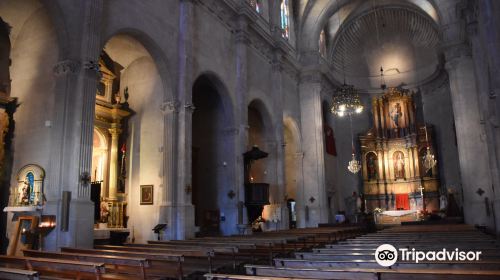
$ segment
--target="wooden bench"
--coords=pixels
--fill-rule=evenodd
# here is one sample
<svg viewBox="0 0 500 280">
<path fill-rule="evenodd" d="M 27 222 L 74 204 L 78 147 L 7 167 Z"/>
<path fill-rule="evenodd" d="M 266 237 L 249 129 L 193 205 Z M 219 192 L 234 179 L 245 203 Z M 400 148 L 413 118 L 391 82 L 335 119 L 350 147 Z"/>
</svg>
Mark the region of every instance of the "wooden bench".
<svg viewBox="0 0 500 280">
<path fill-rule="evenodd" d="M 367 280 L 410 280 L 421 279 L 425 280 L 429 279 L 436 280 L 446 279 L 447 280 L 468 280 L 472 279 L 485 280 L 496 280 L 500 279 L 500 271 L 474 270 L 461 270 L 453 269 L 449 270 L 413 269 L 367 269 L 355 268 L 333 269 L 294 268 L 280 268 L 269 266 L 265 266 L 245 265 L 247 275 L 273 277 L 286 277 L 312 279 L 324 279 Z"/>
<path fill-rule="evenodd" d="M 71 253 L 92 255 L 105 256 L 116 256 L 138 258 L 145 258 L 151 265 L 146 271 L 147 275 L 161 275 L 181 279 L 184 275 L 184 270 L 183 266 L 184 258 L 182 255 L 169 254 L 145 252 L 135 252 L 112 250 L 106 250 L 86 249 L 66 247 L 62 247 L 60 252 L 67 253 Z"/>
<path fill-rule="evenodd" d="M 368 260 L 320 260 L 312 259 L 314 260 L 304 259 L 275 259 L 275 267 L 306 268 L 324 269 L 326 268 L 330 269 L 357 268 L 371 268 L 376 269 L 381 267 L 374 259 Z M 500 262 L 495 260 L 479 260 L 481 261 L 467 262 L 432 262 L 422 261 L 418 263 L 412 262 L 397 261 L 391 268 L 400 268 L 431 269 L 459 269 L 482 270 L 500 270 Z"/>
<path fill-rule="evenodd" d="M 104 263 L 87 262 L 67 260 L 59 260 L 44 258 L 23 257 L 15 256 L 6 256 L 2 255 L 0 258 L 0 267 L 17 268 L 38 271 L 42 276 L 49 274 L 60 276 L 61 275 L 65 275 L 75 279 L 80 279 L 83 277 L 87 278 L 90 276 L 95 279 L 102 279 L 102 274 L 106 273 Z"/>
<path fill-rule="evenodd" d="M 190 270 L 186 270 L 187 266 L 191 267 L 198 270 L 211 273 L 213 270 L 213 263 L 215 252 L 208 248 L 201 248 L 197 250 L 192 249 L 188 249 L 190 250 L 179 248 L 175 249 L 167 248 L 141 247 L 123 246 L 106 246 L 96 246 L 97 250 L 104 251 L 113 251 L 130 252 L 148 254 L 157 254 L 178 255 L 182 255 L 184 259 L 183 265 L 185 272 Z"/>
<path fill-rule="evenodd" d="M 34 257 L 56 259 L 73 260 L 78 261 L 105 263 L 107 270 L 103 278 L 110 276 L 112 271 L 116 274 L 124 274 L 121 278 L 125 279 L 125 276 L 131 276 L 130 279 L 137 279 L 138 276 L 141 279 L 147 279 L 146 272 L 146 268 L 149 268 L 151 265 L 149 260 L 145 258 L 137 258 L 117 256 L 83 254 L 71 253 L 46 252 L 33 250 L 23 250 L 24 255 L 28 257 Z"/>
<path fill-rule="evenodd" d="M 40 279 L 39 277 L 39 273 L 36 271 L 32 271 L 21 269 L 8 268 L 0 267 L 0 279 L 11 280 L 36 280 Z"/>
</svg>

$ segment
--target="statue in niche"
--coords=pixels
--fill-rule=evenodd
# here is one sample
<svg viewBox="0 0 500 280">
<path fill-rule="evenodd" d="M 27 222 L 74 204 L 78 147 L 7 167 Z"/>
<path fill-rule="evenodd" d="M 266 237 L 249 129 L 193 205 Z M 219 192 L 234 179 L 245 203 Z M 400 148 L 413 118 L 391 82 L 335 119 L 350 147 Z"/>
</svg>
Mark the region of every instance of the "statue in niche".
<svg viewBox="0 0 500 280">
<path fill-rule="evenodd" d="M 397 102 L 390 111 L 390 116 L 396 128 L 399 128 L 399 122 L 402 117 L 403 113 L 402 112 L 401 106 L 399 102 Z"/>
<path fill-rule="evenodd" d="M 377 176 L 377 156 L 373 153 L 369 153 L 367 156 L 366 160 L 368 180 L 375 180 Z"/>
<path fill-rule="evenodd" d="M 31 204 L 32 199 L 32 195 L 34 182 L 34 178 L 33 173 L 29 172 L 30 173 L 27 173 L 24 181 L 20 195 L 20 203 L 23 205 L 27 205 Z"/>
<path fill-rule="evenodd" d="M 393 154 L 394 171 L 395 179 L 395 180 L 400 179 L 404 179 L 405 177 L 405 170 L 404 155 L 402 152 L 398 151 Z"/>
</svg>

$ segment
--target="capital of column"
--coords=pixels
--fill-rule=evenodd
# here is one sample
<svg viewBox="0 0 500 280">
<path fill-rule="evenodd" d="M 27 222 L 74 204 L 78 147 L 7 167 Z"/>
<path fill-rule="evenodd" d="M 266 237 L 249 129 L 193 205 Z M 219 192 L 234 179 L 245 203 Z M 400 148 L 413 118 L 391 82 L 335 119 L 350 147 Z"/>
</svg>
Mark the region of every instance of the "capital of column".
<svg viewBox="0 0 500 280">
<path fill-rule="evenodd" d="M 294 154 L 294 158 L 298 159 L 302 159 L 304 156 L 304 152 L 298 152 Z"/>
<path fill-rule="evenodd" d="M 186 103 L 184 106 L 184 108 L 185 108 L 187 112 L 193 113 L 196 109 L 197 108 L 193 105 L 195 104 L 190 103 Z"/>
<path fill-rule="evenodd" d="M 171 100 L 173 101 L 168 101 L 163 103 L 160 105 L 160 109 L 164 115 L 166 115 L 172 113 L 178 113 L 179 111 L 180 104 L 179 101 L 175 100 Z"/>
<path fill-rule="evenodd" d="M 322 74 L 318 71 L 308 71 L 306 72 L 301 72 L 300 75 L 300 83 L 321 83 L 323 78 L 322 79 Z"/>
<path fill-rule="evenodd" d="M 472 56 L 472 51 L 470 46 L 464 43 L 462 44 L 458 44 L 447 47 L 444 50 L 445 58 L 446 60 L 445 67 L 448 71 L 450 70 L 454 70 L 459 62 L 463 59 L 468 58 L 466 59 L 470 59 Z"/>
<path fill-rule="evenodd" d="M 64 60 L 55 64 L 53 68 L 53 72 L 55 76 L 61 76 L 69 74 L 78 74 L 80 70 L 81 66 L 81 65 L 78 61 L 72 60 Z"/>
<path fill-rule="evenodd" d="M 247 31 L 242 29 L 238 29 L 234 31 L 235 37 L 235 43 L 240 44 L 249 45 L 251 42 L 250 37 Z"/>
<path fill-rule="evenodd" d="M 122 129 L 117 127 L 113 127 L 109 129 L 108 130 L 112 137 L 116 137 L 120 135 L 122 131 Z"/>
</svg>

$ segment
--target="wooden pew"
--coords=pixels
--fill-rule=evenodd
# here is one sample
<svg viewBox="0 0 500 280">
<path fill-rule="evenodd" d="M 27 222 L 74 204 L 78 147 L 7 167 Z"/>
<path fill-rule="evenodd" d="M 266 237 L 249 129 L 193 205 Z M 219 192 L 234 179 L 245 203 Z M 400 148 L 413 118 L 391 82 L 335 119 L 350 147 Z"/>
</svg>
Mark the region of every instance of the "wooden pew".
<svg viewBox="0 0 500 280">
<path fill-rule="evenodd" d="M 9 280 L 39 280 L 39 273 L 36 271 L 31 271 L 22 269 L 8 268 L 0 267 L 0 279 Z"/>
<path fill-rule="evenodd" d="M 110 271 L 114 271 L 116 273 L 131 276 L 130 279 L 137 279 L 138 276 L 141 279 L 147 279 L 146 268 L 149 268 L 151 265 L 149 260 L 145 258 L 137 258 L 117 256 L 84 254 L 70 253 L 47 252 L 32 250 L 23 250 L 24 255 L 28 257 L 34 257 L 56 259 L 73 260 L 78 261 L 105 263 L 107 269 L 104 277 L 111 275 Z"/>
<path fill-rule="evenodd" d="M 360 268 L 373 269 L 382 268 L 374 259 L 368 260 L 320 260 L 298 259 L 275 259 L 275 267 L 303 268 L 326 269 Z M 399 261 L 390 268 L 403 269 L 421 269 L 425 270 L 430 269 L 453 269 L 486 270 L 499 270 L 500 274 L 500 261 L 496 260 L 481 260 L 483 261 L 465 262 L 431 262 L 421 261 L 420 263 Z"/>
<path fill-rule="evenodd" d="M 67 260 L 59 260 L 43 258 L 22 257 L 16 256 L 8 256 L 0 255 L 0 266 L 4 267 L 25 269 L 38 271 L 42 276 L 47 274 L 64 275 L 69 276 L 74 279 L 80 279 L 84 276 L 86 278 L 90 276 L 95 279 L 102 279 L 102 276 L 105 272 L 105 268 L 104 263 L 86 262 Z"/>
<path fill-rule="evenodd" d="M 334 269 L 291 268 L 278 268 L 270 266 L 245 265 L 247 275 L 273 277 L 286 277 L 312 279 L 324 279 L 367 280 L 405 280 L 426 279 L 439 280 L 443 279 L 450 280 L 468 280 L 472 279 L 485 280 L 496 280 L 500 279 L 500 271 L 476 270 L 472 271 L 468 270 L 461 270 L 453 269 L 449 270 L 413 269 L 366 269 L 356 268 Z"/>
<path fill-rule="evenodd" d="M 138 258 L 143 258 L 149 261 L 151 263 L 151 267 L 146 269 L 147 275 L 163 275 L 174 278 L 182 279 L 184 275 L 184 270 L 183 266 L 184 258 L 182 255 L 169 254 L 146 252 L 135 252 L 112 250 L 106 250 L 86 249 L 66 247 L 60 247 L 62 253 L 71 253 L 103 256 L 105 255 Z"/>
<path fill-rule="evenodd" d="M 233 246 L 222 247 L 200 246 L 192 246 L 194 245 L 185 246 L 158 244 L 128 244 L 123 246 L 101 245 L 95 246 L 96 249 L 109 250 L 139 251 L 158 252 L 160 253 L 165 252 L 170 252 L 175 251 L 181 254 L 185 251 L 195 251 L 206 252 L 207 256 L 212 259 L 212 269 L 214 269 L 214 266 L 225 265 L 232 265 L 233 271 L 236 270 L 236 267 L 239 263 L 238 258 L 239 254 L 238 248 Z M 219 265 L 214 264 L 214 262 L 219 263 Z"/>
<path fill-rule="evenodd" d="M 106 245 L 104 246 L 96 246 L 98 251 L 113 251 L 128 252 L 148 254 L 157 254 L 178 255 L 182 255 L 184 259 L 183 265 L 184 267 L 184 271 L 187 272 L 186 269 L 188 265 L 194 268 L 190 270 L 197 269 L 201 271 L 212 273 L 213 269 L 213 261 L 215 254 L 214 250 L 207 248 L 201 248 L 197 250 L 193 249 L 188 249 L 190 250 L 179 248 L 175 249 L 167 248 L 141 247 L 123 246 L 118 246 Z"/>
</svg>

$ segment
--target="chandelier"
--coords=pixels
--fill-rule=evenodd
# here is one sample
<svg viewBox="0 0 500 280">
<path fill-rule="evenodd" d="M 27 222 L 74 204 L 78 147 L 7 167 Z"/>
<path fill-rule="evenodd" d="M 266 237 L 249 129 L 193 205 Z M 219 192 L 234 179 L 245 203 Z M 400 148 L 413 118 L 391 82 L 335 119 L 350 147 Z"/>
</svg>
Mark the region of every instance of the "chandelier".
<svg viewBox="0 0 500 280">
<path fill-rule="evenodd" d="M 348 165 L 348 169 L 351 173 L 355 174 L 359 172 L 361 169 L 361 162 L 356 159 L 355 152 L 354 140 L 352 126 L 352 120 L 351 115 L 349 115 L 350 127 L 351 136 L 352 152 L 352 157 L 351 161 L 349 161 Z"/>
<path fill-rule="evenodd" d="M 361 165 L 360 161 L 357 160 L 354 153 L 352 155 L 352 159 L 353 160 L 349 161 L 348 168 L 349 171 L 354 174 L 358 173 L 361 169 Z"/>
<path fill-rule="evenodd" d="M 345 83 L 342 86 L 336 89 L 332 97 L 332 103 L 331 112 L 335 115 L 342 117 L 346 115 L 360 114 L 363 110 L 363 106 L 361 103 L 358 92 L 353 85 L 349 85 Z"/>
<path fill-rule="evenodd" d="M 425 132 L 425 136 L 427 145 L 427 149 L 426 153 L 423 157 L 423 165 L 425 168 L 426 172 L 427 172 L 435 166 L 436 166 L 437 162 L 437 160 L 435 160 L 435 156 L 431 152 L 429 143 L 427 130 L 427 126 L 424 126 Z"/>
</svg>

